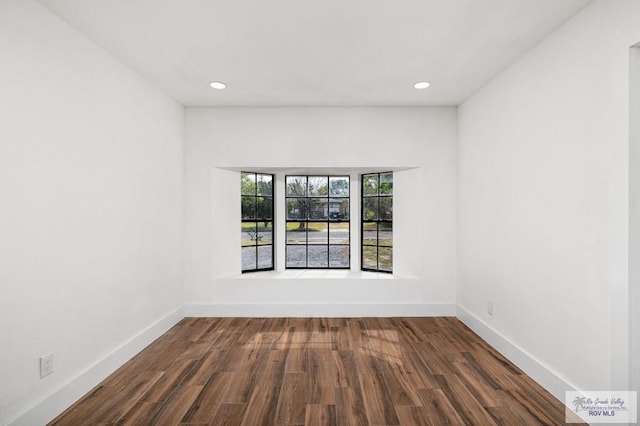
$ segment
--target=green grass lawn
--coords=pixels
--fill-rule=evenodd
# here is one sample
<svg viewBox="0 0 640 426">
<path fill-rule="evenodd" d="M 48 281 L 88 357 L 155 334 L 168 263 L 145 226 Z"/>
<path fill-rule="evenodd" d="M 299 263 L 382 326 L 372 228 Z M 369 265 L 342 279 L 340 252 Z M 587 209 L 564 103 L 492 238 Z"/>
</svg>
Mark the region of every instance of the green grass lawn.
<svg viewBox="0 0 640 426">
<path fill-rule="evenodd" d="M 316 232 L 327 231 L 327 222 L 307 222 L 307 225 L 309 232 Z M 336 229 L 349 230 L 349 223 L 344 222 L 336 223 L 331 222 L 331 229 L 338 230 Z M 286 225 L 286 231 L 294 231 L 299 230 L 299 222 L 288 222 Z M 305 229 L 300 229 L 301 231 Z"/>
<path fill-rule="evenodd" d="M 263 232 L 272 231 L 273 227 L 273 226 L 272 222 L 257 222 L 257 231 L 259 232 Z M 244 232 L 251 231 L 256 229 L 256 222 L 242 222 L 241 224 L 241 228 L 242 232 Z"/>
</svg>

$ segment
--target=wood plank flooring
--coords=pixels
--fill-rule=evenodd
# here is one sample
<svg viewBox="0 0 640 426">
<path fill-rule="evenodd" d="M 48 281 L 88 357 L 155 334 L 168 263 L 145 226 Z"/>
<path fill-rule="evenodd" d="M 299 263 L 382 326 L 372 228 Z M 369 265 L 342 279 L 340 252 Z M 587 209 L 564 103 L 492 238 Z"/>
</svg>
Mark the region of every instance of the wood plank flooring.
<svg viewBox="0 0 640 426">
<path fill-rule="evenodd" d="M 455 318 L 186 318 L 146 348 L 53 421 L 51 425 L 127 424 L 135 425 L 404 425 L 513 425 L 564 424 L 564 406 Z"/>
</svg>

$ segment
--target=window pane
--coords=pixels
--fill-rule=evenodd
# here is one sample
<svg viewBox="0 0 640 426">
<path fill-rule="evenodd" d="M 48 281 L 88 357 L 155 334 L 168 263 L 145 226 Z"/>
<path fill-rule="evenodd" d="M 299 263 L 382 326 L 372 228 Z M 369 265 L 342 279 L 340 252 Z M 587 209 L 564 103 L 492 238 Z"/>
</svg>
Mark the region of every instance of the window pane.
<svg viewBox="0 0 640 426">
<path fill-rule="evenodd" d="M 255 219 L 256 198 L 252 196 L 242 196 L 241 203 L 242 219 Z"/>
<path fill-rule="evenodd" d="M 241 172 L 241 262 L 242 272 L 273 269 L 273 241 L 274 237 L 273 228 L 273 175 L 261 173 Z"/>
<path fill-rule="evenodd" d="M 287 237 L 287 244 L 299 246 L 307 245 L 304 252 L 299 252 L 288 246 L 285 254 L 287 267 L 318 268 L 345 267 L 349 266 L 349 186 L 349 176 L 286 176 L 285 181 L 287 189 L 286 203 Z M 330 244 L 343 244 L 346 248 L 336 249 L 333 261 L 329 262 Z M 304 263 L 301 257 L 304 253 Z M 287 256 L 293 256 L 290 260 Z"/>
<path fill-rule="evenodd" d="M 392 248 L 388 247 L 381 247 L 378 249 L 379 261 L 379 269 L 383 271 L 392 271 L 393 262 L 392 261 Z"/>
<path fill-rule="evenodd" d="M 242 270 L 249 270 L 256 269 L 256 253 L 257 247 L 243 247 L 241 252 L 242 256 Z"/>
<path fill-rule="evenodd" d="M 349 197 L 349 177 L 329 177 L 329 182 L 330 190 L 329 195 L 332 197 Z"/>
<path fill-rule="evenodd" d="M 322 220 L 326 220 L 328 213 L 328 202 L 326 198 L 310 198 L 309 201 L 309 219 Z"/>
<path fill-rule="evenodd" d="M 329 267 L 345 268 L 349 267 L 349 246 L 329 246 Z"/>
<path fill-rule="evenodd" d="M 307 200 L 303 198 L 287 198 L 287 220 L 307 219 Z"/>
<path fill-rule="evenodd" d="M 363 237 L 362 244 L 367 245 L 377 245 L 378 243 L 377 227 L 377 223 L 367 223 L 363 230 Z"/>
<path fill-rule="evenodd" d="M 312 268 L 317 267 L 317 268 L 328 267 L 328 246 L 324 245 L 325 246 L 308 246 L 308 267 Z"/>
<path fill-rule="evenodd" d="M 392 220 L 393 204 L 393 199 L 390 197 L 379 197 L 379 220 Z"/>
<path fill-rule="evenodd" d="M 362 253 L 362 267 L 368 269 L 377 269 L 377 247 L 364 246 Z"/>
<path fill-rule="evenodd" d="M 273 267 L 273 246 L 269 245 L 270 246 L 264 246 L 258 247 L 258 269 L 265 269 Z"/>
<path fill-rule="evenodd" d="M 307 228 L 305 222 L 288 222 L 287 227 L 286 236 L 287 244 L 306 244 L 307 240 Z"/>
<path fill-rule="evenodd" d="M 349 223 L 345 222 L 339 223 L 329 223 L 329 244 L 349 244 L 350 235 L 349 232 Z"/>
<path fill-rule="evenodd" d="M 364 222 L 363 225 L 363 230 L 366 231 L 376 231 L 377 229 L 377 222 Z"/>
<path fill-rule="evenodd" d="M 349 220 L 349 198 L 333 198 L 329 200 L 329 218 L 332 220 Z"/>
<path fill-rule="evenodd" d="M 272 175 L 258 174 L 257 191 L 257 195 L 273 196 L 273 190 L 272 183 L 273 179 Z"/>
<path fill-rule="evenodd" d="M 241 175 L 241 195 L 255 195 L 256 188 L 255 181 L 255 173 L 246 173 L 242 172 Z"/>
<path fill-rule="evenodd" d="M 363 220 L 378 220 L 378 197 L 372 197 L 370 198 L 363 198 Z"/>
<path fill-rule="evenodd" d="M 388 172 L 362 175 L 362 195 L 361 199 L 362 213 L 362 269 L 384 272 L 392 272 L 393 221 L 393 172 Z"/>
<path fill-rule="evenodd" d="M 380 222 L 379 225 L 379 232 L 378 239 L 379 237 L 378 244 L 381 246 L 385 246 L 392 247 L 393 243 L 393 227 L 392 223 L 388 222 Z"/>
<path fill-rule="evenodd" d="M 306 267 L 306 254 L 307 247 L 303 245 L 302 246 L 288 245 L 286 248 L 286 267 Z"/>
<path fill-rule="evenodd" d="M 255 239 L 257 232 L 257 223 L 253 222 L 242 222 L 241 225 L 241 245 L 245 246 L 252 245 L 256 245 L 256 239 Z"/>
<path fill-rule="evenodd" d="M 308 179 L 308 196 L 328 196 L 328 176 L 309 176 Z"/>
<path fill-rule="evenodd" d="M 273 204 L 272 206 L 273 199 L 270 197 L 257 197 L 256 200 L 257 205 L 256 206 L 256 219 L 268 220 L 272 219 Z"/>
<path fill-rule="evenodd" d="M 363 191 L 363 196 L 378 196 L 378 174 L 373 174 L 371 175 L 362 175 L 363 183 L 362 181 Z"/>
<path fill-rule="evenodd" d="M 328 244 L 328 224 L 325 222 L 320 223 L 308 222 L 308 244 Z"/>
<path fill-rule="evenodd" d="M 306 176 L 286 176 L 286 196 L 301 196 L 303 197 L 307 195 L 307 180 Z"/>
<path fill-rule="evenodd" d="M 380 195 L 392 195 L 393 193 L 393 174 L 391 173 L 381 173 L 380 176 Z"/>
<path fill-rule="evenodd" d="M 273 244 L 273 222 L 258 222 L 258 234 L 256 238 L 258 245 L 269 245 Z"/>
</svg>

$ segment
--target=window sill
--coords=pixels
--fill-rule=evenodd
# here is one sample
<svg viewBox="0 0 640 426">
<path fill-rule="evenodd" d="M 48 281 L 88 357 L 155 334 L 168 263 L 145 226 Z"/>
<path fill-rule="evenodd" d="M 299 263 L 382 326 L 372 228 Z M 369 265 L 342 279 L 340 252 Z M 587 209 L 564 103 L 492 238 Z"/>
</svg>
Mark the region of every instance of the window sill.
<svg viewBox="0 0 640 426">
<path fill-rule="evenodd" d="M 335 279 L 358 280 L 383 280 L 406 279 L 418 279 L 413 277 L 398 277 L 392 274 L 364 271 L 338 270 L 332 270 L 317 269 L 313 270 L 286 270 L 281 272 L 277 271 L 267 271 L 247 273 L 227 278 L 236 279 L 263 279 Z"/>
</svg>

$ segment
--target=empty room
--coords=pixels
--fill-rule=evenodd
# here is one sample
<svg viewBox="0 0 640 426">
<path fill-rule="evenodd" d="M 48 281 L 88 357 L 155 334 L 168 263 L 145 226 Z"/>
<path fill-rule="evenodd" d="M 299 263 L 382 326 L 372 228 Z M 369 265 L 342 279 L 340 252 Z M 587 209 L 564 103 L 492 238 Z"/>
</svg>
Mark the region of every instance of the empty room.
<svg viewBox="0 0 640 426">
<path fill-rule="evenodd" d="M 640 367 L 640 0 L 274 0 L 270 1 L 0 0 L 0 425 L 181 424 L 242 425 L 502 425 L 637 422 Z"/>
</svg>

